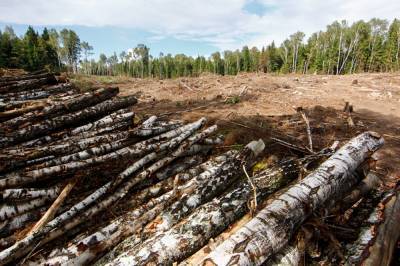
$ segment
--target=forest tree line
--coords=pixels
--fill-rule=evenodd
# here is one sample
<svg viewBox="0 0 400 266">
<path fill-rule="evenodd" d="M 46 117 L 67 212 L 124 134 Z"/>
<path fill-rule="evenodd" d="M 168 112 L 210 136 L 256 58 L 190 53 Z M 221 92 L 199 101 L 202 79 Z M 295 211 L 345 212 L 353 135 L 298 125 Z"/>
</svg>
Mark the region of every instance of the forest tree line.
<svg viewBox="0 0 400 266">
<path fill-rule="evenodd" d="M 305 33 L 297 32 L 291 35 L 278 46 L 273 42 L 261 48 L 244 46 L 241 50 L 217 52 L 208 57 L 200 56 L 194 57 L 181 54 L 152 56 L 148 47 L 142 43 L 130 50 L 108 56 L 101 54 L 97 60 L 91 58 L 93 47 L 86 42 L 81 42 L 75 32 L 65 29 L 60 32 L 53 30 L 45 30 L 40 36 L 30 27 L 23 38 L 12 37 L 9 29 L 5 29 L 0 35 L 1 40 L 0 49 L 0 67 L 10 65 L 30 69 L 48 64 L 59 67 L 66 66 L 70 69 L 84 74 L 101 75 L 118 75 L 142 78 L 148 77 L 159 78 L 172 78 L 186 76 L 197 76 L 205 72 L 223 75 L 235 75 L 240 72 L 289 73 L 347 74 L 363 72 L 383 72 L 400 70 L 400 21 L 397 19 L 390 21 L 374 18 L 367 22 L 361 20 L 351 24 L 346 21 L 336 21 L 326 27 L 326 30 L 314 33 L 305 41 Z M 8 51 L 7 57 L 3 55 L 3 50 Z M 16 42 L 10 45 L 10 40 Z M 5 50 L 4 44 L 8 45 Z"/>
<path fill-rule="evenodd" d="M 78 35 L 72 30 L 64 29 L 58 32 L 57 30 L 44 28 L 40 35 L 33 27 L 29 26 L 25 34 L 21 37 L 17 36 L 11 26 L 6 26 L 2 32 L 0 29 L 0 68 L 19 68 L 31 71 L 45 68 L 51 70 L 63 70 L 78 71 L 81 55 L 82 48 L 90 47 L 87 42 L 81 42 Z"/>
</svg>

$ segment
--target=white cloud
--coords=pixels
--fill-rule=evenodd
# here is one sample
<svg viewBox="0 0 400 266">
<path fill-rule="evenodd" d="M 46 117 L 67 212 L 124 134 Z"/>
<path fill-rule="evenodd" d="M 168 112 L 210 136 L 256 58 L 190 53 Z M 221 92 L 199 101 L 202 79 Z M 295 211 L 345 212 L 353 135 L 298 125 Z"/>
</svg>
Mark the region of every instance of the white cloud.
<svg viewBox="0 0 400 266">
<path fill-rule="evenodd" d="M 233 49 L 245 44 L 261 46 L 273 40 L 279 43 L 293 32 L 300 30 L 308 34 L 322 29 L 328 24 L 336 20 L 346 19 L 351 22 L 360 19 L 368 20 L 373 17 L 392 19 L 400 14 L 400 0 L 383 0 L 379 1 L 363 0 L 268 0 L 247 0 L 248 2 L 255 1 L 266 6 L 266 14 L 259 16 L 245 11 L 246 0 L 108 0 L 0 0 L 0 22 L 39 25 L 74 25 L 97 26 L 111 26 L 124 27 L 145 30 L 154 33 L 155 39 L 170 36 L 180 39 L 204 41 L 215 45 L 221 49 Z"/>
</svg>

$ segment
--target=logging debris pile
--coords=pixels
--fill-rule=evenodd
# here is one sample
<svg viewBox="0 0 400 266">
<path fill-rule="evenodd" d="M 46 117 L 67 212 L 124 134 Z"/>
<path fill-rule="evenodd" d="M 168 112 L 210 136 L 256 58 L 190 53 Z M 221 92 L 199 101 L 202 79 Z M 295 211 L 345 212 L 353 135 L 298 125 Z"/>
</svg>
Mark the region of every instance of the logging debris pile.
<svg viewBox="0 0 400 266">
<path fill-rule="evenodd" d="M 373 153 L 383 145 L 383 138 L 374 132 L 364 132 L 338 147 L 338 142 L 319 151 L 313 149 L 310 129 L 306 131 L 310 143 L 307 149 L 278 139 L 273 140 L 289 151 L 283 160 L 270 162 L 259 157 L 268 149 L 262 139 L 251 141 L 241 148 L 223 147 L 224 137 L 217 134 L 219 129 L 202 118 L 190 123 L 182 121 L 135 114 L 136 97 L 132 96 L 118 97 L 118 88 L 103 88 L 83 93 L 69 83 L 62 83 L 53 73 L 40 72 L 0 79 L 1 136 L 0 171 L 1 204 L 0 209 L 0 264 L 58 265 L 62 264 L 163 265 L 178 262 L 184 265 L 262 265 L 297 265 L 306 258 L 325 263 L 349 262 L 353 264 L 390 260 L 393 248 L 398 237 L 398 231 L 393 231 L 400 212 L 399 190 L 395 187 L 387 192 L 379 188 L 379 177 L 373 173 Z M 352 238 L 338 241 L 331 232 L 333 225 L 346 236 L 348 223 L 356 223 L 360 230 L 351 234 Z"/>
</svg>

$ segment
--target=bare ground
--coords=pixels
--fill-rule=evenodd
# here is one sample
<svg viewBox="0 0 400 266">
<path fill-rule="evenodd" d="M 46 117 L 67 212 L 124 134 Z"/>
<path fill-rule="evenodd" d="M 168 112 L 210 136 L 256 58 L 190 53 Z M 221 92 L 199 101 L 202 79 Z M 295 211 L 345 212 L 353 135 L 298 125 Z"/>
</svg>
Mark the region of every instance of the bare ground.
<svg viewBox="0 0 400 266">
<path fill-rule="evenodd" d="M 192 120 L 204 115 L 213 122 L 217 122 L 228 136 L 226 144 L 243 143 L 252 138 L 261 137 L 268 141 L 270 136 L 282 137 L 289 141 L 307 144 L 304 125 L 300 117 L 295 115 L 295 108 L 300 106 L 307 109 L 317 149 L 336 139 L 345 140 L 364 130 L 374 130 L 384 135 L 386 142 L 385 146 L 377 155 L 379 162 L 378 169 L 392 179 L 400 180 L 400 73 L 366 73 L 360 74 L 339 76 L 317 75 L 280 75 L 258 74 L 241 74 L 237 76 L 224 76 L 206 75 L 196 78 L 184 78 L 165 80 L 112 77 L 105 78 L 81 77 L 80 81 L 89 82 L 95 86 L 111 85 L 119 87 L 122 95 L 137 94 L 140 100 L 137 111 L 148 110 L 149 103 L 153 108 L 152 114 L 170 114 L 181 119 Z M 350 102 L 354 107 L 353 119 L 356 127 L 348 127 L 347 115 L 342 112 L 345 102 Z M 292 129 L 296 132 L 289 133 L 294 124 L 296 130 Z M 280 121 L 278 126 L 271 120 Z"/>
</svg>

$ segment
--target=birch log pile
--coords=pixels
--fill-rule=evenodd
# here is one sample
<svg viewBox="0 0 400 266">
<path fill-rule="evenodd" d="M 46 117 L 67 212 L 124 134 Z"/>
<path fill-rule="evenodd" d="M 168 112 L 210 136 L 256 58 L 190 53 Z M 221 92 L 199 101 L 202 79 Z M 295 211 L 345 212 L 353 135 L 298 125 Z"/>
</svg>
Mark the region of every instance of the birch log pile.
<svg viewBox="0 0 400 266">
<path fill-rule="evenodd" d="M 307 217 L 326 206 L 332 209 L 347 208 L 377 186 L 379 180 L 372 175 L 360 182 L 357 170 L 384 142 L 376 133 L 366 132 L 356 137 L 335 153 L 331 147 L 308 155 L 283 156 L 275 163 L 251 175 L 261 150 L 267 155 L 273 155 L 263 140 L 253 141 L 238 150 L 223 145 L 224 137 L 218 133 L 218 128 L 203 118 L 189 122 L 151 116 L 152 108 L 136 108 L 137 99 L 132 96 L 118 97 L 118 88 L 103 88 L 82 93 L 70 83 L 58 83 L 54 74 L 42 71 L 16 77 L 0 78 L 0 230 L 0 264 L 57 265 L 90 265 L 94 263 L 114 265 L 169 265 L 185 261 L 194 254 L 203 254 L 196 262 L 206 265 L 258 265 L 277 254 L 283 264 L 290 258 L 298 258 L 298 250 L 288 247 L 290 238 Z M 390 259 L 398 229 L 393 219 L 383 219 L 379 223 L 367 224 L 366 230 L 373 227 L 377 233 L 366 247 L 361 240 L 367 239 L 362 234 L 347 255 L 355 262 L 368 261 L 387 263 Z M 387 216 L 399 216 L 398 190 L 393 190 L 378 207 Z M 207 251 L 208 243 L 222 235 L 226 236 Z M 263 208 L 254 209 L 253 200 L 263 202 Z M 225 234 L 234 223 L 237 228 L 229 234 Z M 305 171 L 316 170 L 301 180 Z M 392 235 L 389 242 L 382 241 Z M 374 250 L 374 254 L 368 254 L 367 250 Z M 384 254 L 383 259 L 375 254 Z M 236 223 L 244 217 L 245 221 Z"/>
<path fill-rule="evenodd" d="M 219 246 L 203 261 L 201 265 L 259 265 L 286 246 L 295 229 L 315 210 L 331 200 L 336 200 L 345 194 L 358 180 L 355 171 L 369 156 L 383 145 L 383 139 L 375 132 L 366 132 L 354 138 L 323 163 L 316 170 L 301 181 L 293 186 L 257 214 L 252 220 Z"/>
</svg>

